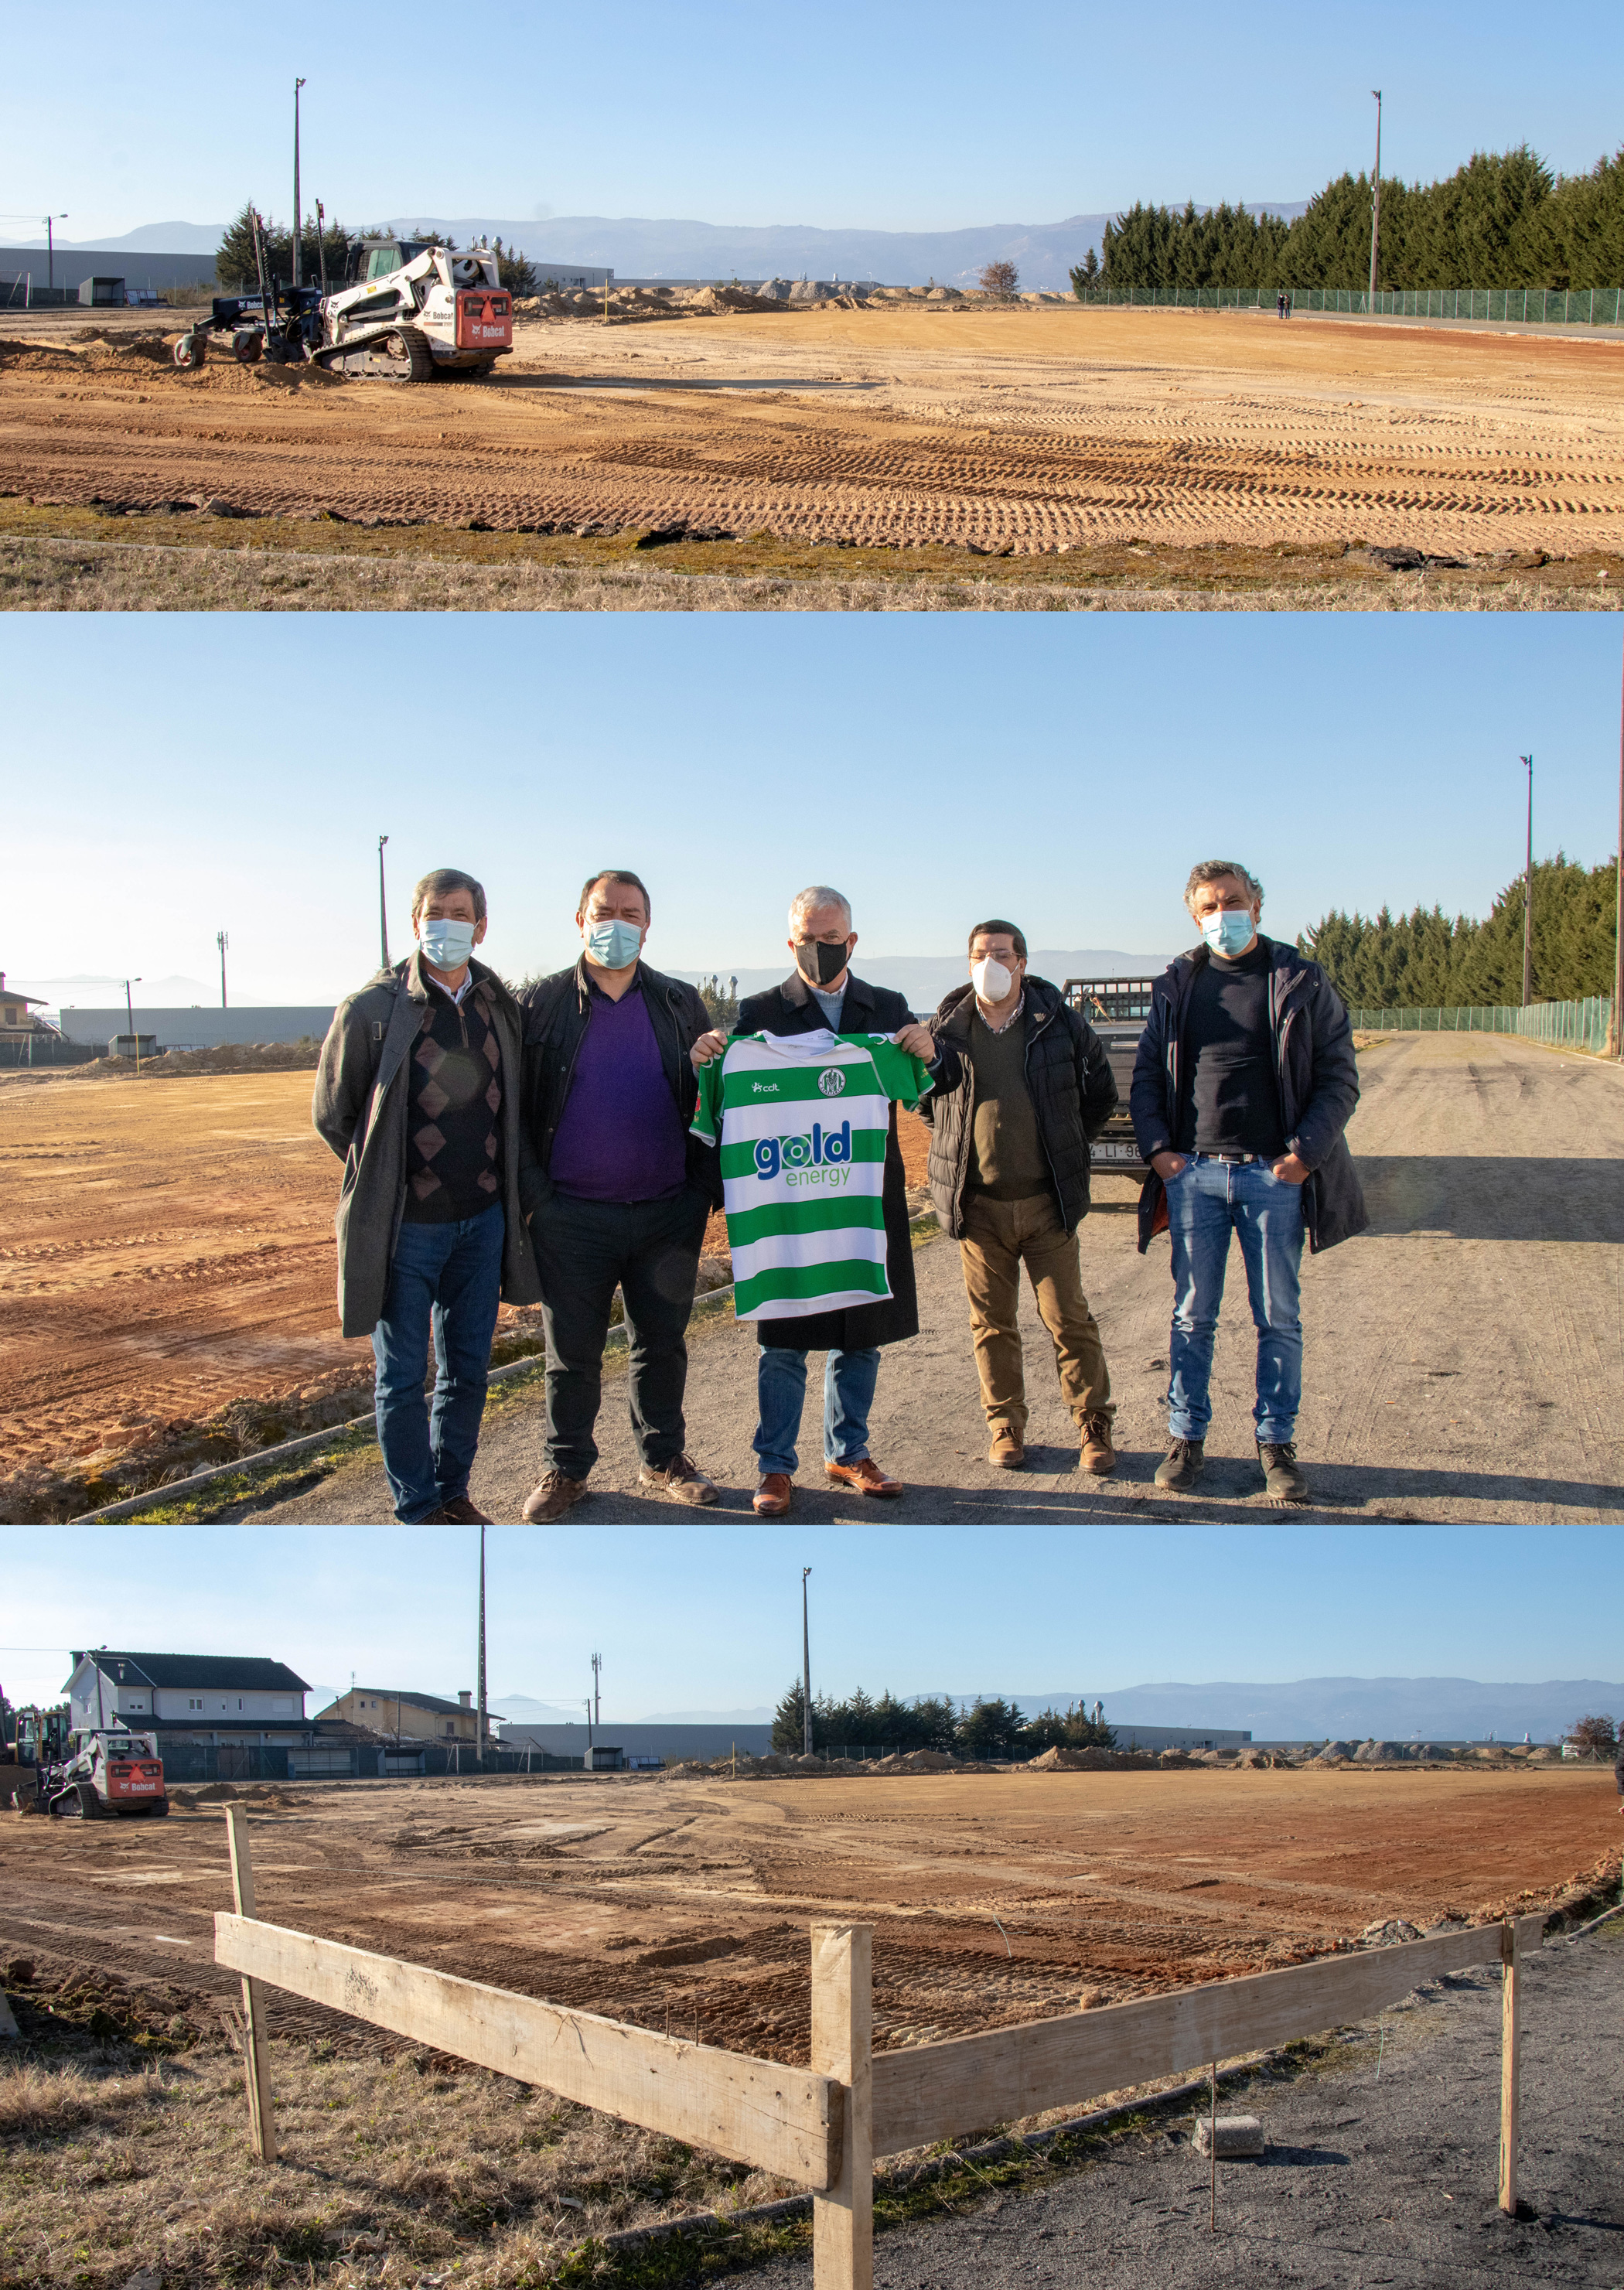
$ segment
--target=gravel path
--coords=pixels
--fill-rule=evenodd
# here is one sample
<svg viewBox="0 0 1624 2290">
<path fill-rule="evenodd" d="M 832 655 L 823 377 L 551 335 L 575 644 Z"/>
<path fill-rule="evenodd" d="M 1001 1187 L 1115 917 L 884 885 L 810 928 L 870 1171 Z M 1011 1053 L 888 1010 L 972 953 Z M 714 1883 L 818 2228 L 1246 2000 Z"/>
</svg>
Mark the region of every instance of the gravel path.
<svg viewBox="0 0 1624 2290">
<path fill-rule="evenodd" d="M 1209 2166 L 1191 2150 L 1188 2118 L 1113 2142 L 1098 2164 L 1023 2191 L 997 2194 L 973 2212 L 883 2232 L 876 2245 L 876 2290 L 1063 2289 L 1104 2282 L 1123 2290 L 1176 2290 L 1220 2283 L 1341 2290 L 1390 2284 L 1406 2290 L 1504 2290 L 1508 2284 L 1552 2283 L 1614 2290 L 1624 2278 L 1624 2146 L 1618 2110 L 1624 2009 L 1624 1923 L 1546 1947 L 1527 1961 L 1524 1988 L 1520 2194 L 1532 2215 L 1512 2221 L 1496 2207 L 1500 2037 L 1499 1971 L 1438 1983 L 1338 2062 L 1290 2082 L 1256 2081 L 1240 2096 L 1228 2086 L 1220 2109 L 1259 2114 L 1270 2145 L 1261 2162 L 1220 2164 L 1218 2234 L 1209 2231 Z M 758 2290 L 798 2290 L 812 2281 L 810 2262 L 778 2263 L 750 2278 Z"/>
<path fill-rule="evenodd" d="M 1624 1077 L 1618 1069 L 1500 1037 L 1398 1036 L 1361 1054 L 1363 1096 L 1350 1134 L 1372 1209 L 1371 1233 L 1305 1263 L 1306 1393 L 1299 1439 L 1316 1501 L 1293 1516 L 1311 1521 L 1599 1523 L 1624 1518 L 1618 1367 L 1624 1239 Z M 1103 1333 L 1118 1401 L 1119 1469 L 1109 1482 L 1084 1480 L 1029 1298 L 1022 1300 L 1033 1411 L 1029 1469 L 1012 1475 L 988 1466 L 956 1245 L 936 1238 L 918 1253 L 922 1335 L 885 1354 L 871 1429 L 874 1453 L 910 1488 L 902 1501 L 860 1504 L 828 1491 L 821 1469 L 815 1373 L 802 1444 L 796 1516 L 826 1522 L 1065 1524 L 1117 1519 L 1245 1519 L 1264 1509 L 1250 1421 L 1255 1352 L 1238 1253 L 1233 1253 L 1214 1376 L 1215 1418 L 1199 1496 L 1164 1498 L 1151 1483 L 1164 1448 L 1170 1280 L 1165 1241 L 1138 1257 L 1130 1185 L 1103 1178 L 1084 1233 L 1084 1277 Z M 690 1449 L 725 1491 L 713 1518 L 749 1517 L 756 1347 L 749 1330 L 728 1321 L 694 1332 L 689 1386 Z M 474 1483 L 475 1498 L 497 1518 L 512 1520 L 540 1471 L 540 1387 L 527 1379 L 492 1403 Z M 592 1498 L 574 1514 L 586 1525 L 672 1518 L 671 1506 L 638 1495 L 620 1369 L 607 1376 Z M 368 1456 L 288 1501 L 221 1516 L 342 1523 L 388 1517 L 380 1468 Z M 1583 1158 L 1558 1149 L 1570 1138 L 1584 1140 Z"/>
</svg>

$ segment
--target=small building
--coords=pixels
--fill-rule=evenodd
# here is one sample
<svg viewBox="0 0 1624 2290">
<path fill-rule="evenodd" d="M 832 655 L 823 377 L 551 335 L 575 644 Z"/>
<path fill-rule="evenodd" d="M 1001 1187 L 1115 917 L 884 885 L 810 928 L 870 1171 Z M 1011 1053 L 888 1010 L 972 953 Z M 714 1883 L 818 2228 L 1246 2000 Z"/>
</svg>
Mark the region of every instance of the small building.
<svg viewBox="0 0 1624 2290">
<path fill-rule="evenodd" d="M 110 1058 L 154 1059 L 158 1053 L 157 1037 L 155 1033 L 118 1033 L 108 1038 L 108 1054 Z"/>
<path fill-rule="evenodd" d="M 124 307 L 126 300 L 125 282 L 123 276 L 92 276 L 81 280 L 76 292 L 80 305 L 89 307 Z"/>
<path fill-rule="evenodd" d="M 123 1652 L 102 1648 L 72 1652 L 73 1667 L 66 1686 L 73 1728 L 83 1729 L 117 1723 L 211 1744 L 225 1739 L 288 1747 L 300 1743 L 311 1728 L 304 1709 L 308 1685 L 282 1662 L 261 1657 L 223 1657 Z"/>
<path fill-rule="evenodd" d="M 318 1720 L 341 1720 L 397 1745 L 403 1742 L 476 1742 L 477 1718 L 471 1691 L 460 1690 L 455 1701 L 422 1692 L 357 1685 L 317 1714 Z M 492 1726 L 505 1722 L 489 1711 L 486 1722 Z"/>
<path fill-rule="evenodd" d="M 41 1021 L 29 1015 L 32 1009 L 44 1006 L 42 997 L 32 997 L 5 984 L 5 973 L 0 970 L 0 1039 L 22 1041 L 33 1033 L 43 1029 Z"/>
</svg>

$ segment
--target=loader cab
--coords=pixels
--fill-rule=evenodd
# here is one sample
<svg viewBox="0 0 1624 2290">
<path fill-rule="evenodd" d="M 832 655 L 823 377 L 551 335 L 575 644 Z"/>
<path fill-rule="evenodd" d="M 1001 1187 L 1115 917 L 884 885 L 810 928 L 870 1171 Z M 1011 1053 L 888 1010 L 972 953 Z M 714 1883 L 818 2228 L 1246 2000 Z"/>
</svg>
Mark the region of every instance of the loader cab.
<svg viewBox="0 0 1624 2290">
<path fill-rule="evenodd" d="M 431 242 L 422 240 L 372 238 L 359 241 L 352 251 L 348 284 L 355 286 L 389 276 L 429 251 Z"/>
</svg>

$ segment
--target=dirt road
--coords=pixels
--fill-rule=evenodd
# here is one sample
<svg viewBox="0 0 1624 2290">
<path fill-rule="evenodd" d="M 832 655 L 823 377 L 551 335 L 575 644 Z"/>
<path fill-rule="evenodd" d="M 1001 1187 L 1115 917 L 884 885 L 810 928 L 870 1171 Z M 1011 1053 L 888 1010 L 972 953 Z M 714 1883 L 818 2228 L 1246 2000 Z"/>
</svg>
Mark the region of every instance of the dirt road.
<svg viewBox="0 0 1624 2290">
<path fill-rule="evenodd" d="M 258 1914 L 283 1924 L 576 2006 L 788 2061 L 807 2056 L 808 1925 L 813 1918 L 859 1917 L 876 1922 L 876 2043 L 885 2049 L 1071 2010 L 1085 1989 L 1105 2002 L 1296 1959 L 1396 1915 L 1417 1923 L 1544 1904 L 1616 1854 L 1617 1802 L 1605 1770 L 1315 1771 L 1276 1770 L 972 1775 L 732 1782 L 624 1777 L 297 1786 L 252 1817 Z M 131 1981 L 158 1980 L 221 1996 L 234 1984 L 212 1963 L 212 1911 L 230 1905 L 224 1826 L 214 1806 L 149 1823 L 6 1821 L 0 1828 L 0 1951 L 88 1958 Z M 310 2028 L 325 2015 L 276 1997 L 272 2026 Z"/>
<path fill-rule="evenodd" d="M 1368 1234 L 1304 1262 L 1305 1399 L 1298 1442 L 1316 1496 L 1303 1520 L 1616 1522 L 1624 1517 L 1620 1301 L 1624 1273 L 1624 1075 L 1618 1067 L 1490 1035 L 1396 1036 L 1360 1055 L 1363 1097 L 1349 1133 L 1372 1213 Z M 1236 1251 L 1216 1356 L 1208 1468 L 1196 1497 L 1166 1498 L 1151 1483 L 1164 1445 L 1170 1289 L 1166 1241 L 1136 1254 L 1132 1188 L 1104 1177 L 1083 1237 L 1084 1275 L 1112 1367 L 1122 1461 L 1111 1481 L 1084 1480 L 1029 1298 L 1023 1305 L 1032 1418 L 1027 1471 L 1010 1474 L 988 1466 L 956 1245 L 940 1237 L 918 1252 L 922 1335 L 885 1354 L 871 1427 L 874 1453 L 910 1487 L 902 1501 L 861 1506 L 865 1524 L 1245 1518 L 1261 1503 L 1251 1416 L 1254 1346 Z M 746 1515 L 753 1489 L 756 1345 L 748 1328 L 727 1321 L 695 1333 L 687 1408 L 692 1452 L 724 1489 L 722 1515 Z M 497 1518 L 512 1520 L 541 1468 L 540 1388 L 530 1382 L 492 1406 L 473 1484 L 475 1498 Z M 635 1493 L 636 1465 L 618 1372 L 608 1378 L 593 1497 L 576 1515 L 585 1527 L 670 1517 L 669 1508 Z M 221 1516 L 335 1521 L 380 1521 L 390 1515 L 380 1468 L 362 1459 L 290 1501 Z M 814 1375 L 802 1444 L 796 1511 L 809 1519 L 852 1520 L 852 1501 L 824 1491 Z"/>
<path fill-rule="evenodd" d="M 952 542 L 1024 554 L 1113 540 L 1405 544 L 1439 554 L 1609 548 L 1624 538 L 1617 403 L 1624 343 L 1329 325 L 1279 326 L 1270 315 L 1057 309 L 953 315 L 921 308 L 609 324 L 572 319 L 519 325 L 514 355 L 488 382 L 403 390 L 236 366 L 225 357 L 183 375 L 155 356 L 46 348 L 0 342 L 0 444 L 10 490 L 40 501 L 156 507 L 217 499 L 241 511 L 501 530 L 697 528 L 863 543 Z M 31 340 L 63 343 L 84 328 L 33 321 Z"/>
</svg>

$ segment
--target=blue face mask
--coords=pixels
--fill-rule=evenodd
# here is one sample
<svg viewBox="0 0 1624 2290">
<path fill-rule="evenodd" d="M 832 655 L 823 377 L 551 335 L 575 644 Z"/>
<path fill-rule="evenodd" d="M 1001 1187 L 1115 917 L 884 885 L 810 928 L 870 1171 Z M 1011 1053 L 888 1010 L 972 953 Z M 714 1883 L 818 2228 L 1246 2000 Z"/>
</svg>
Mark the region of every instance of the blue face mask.
<svg viewBox="0 0 1624 2290">
<path fill-rule="evenodd" d="M 621 918 L 594 923 L 585 933 L 585 945 L 593 960 L 607 969 L 616 971 L 628 967 L 640 953 L 642 933 L 637 926 Z"/>
<path fill-rule="evenodd" d="M 1201 925 L 1203 937 L 1213 952 L 1227 957 L 1234 957 L 1244 952 L 1255 933 L 1256 925 L 1249 910 L 1221 909 L 1207 915 Z"/>
<path fill-rule="evenodd" d="M 453 972 L 467 965 L 473 949 L 476 925 L 460 920 L 439 917 L 424 917 L 419 924 L 419 941 L 423 958 L 436 970 Z"/>
</svg>

